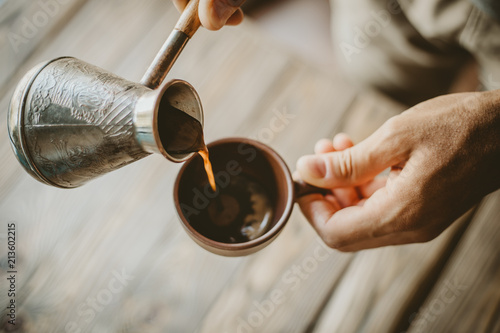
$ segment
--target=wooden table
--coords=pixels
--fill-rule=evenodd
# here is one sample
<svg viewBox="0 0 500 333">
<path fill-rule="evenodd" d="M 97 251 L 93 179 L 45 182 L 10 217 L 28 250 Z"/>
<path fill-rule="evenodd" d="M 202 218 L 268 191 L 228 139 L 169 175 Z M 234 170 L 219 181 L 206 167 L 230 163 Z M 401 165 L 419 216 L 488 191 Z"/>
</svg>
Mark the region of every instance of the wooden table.
<svg viewBox="0 0 500 333">
<path fill-rule="evenodd" d="M 43 9 L 37 1 L 18 0 L 0 4 L 0 178 L 1 266 L 0 301 L 3 331 L 14 328 L 4 325 L 8 297 L 6 242 L 7 223 L 15 223 L 17 230 L 17 328 L 19 332 L 411 332 L 500 332 L 500 192 L 494 193 L 432 242 L 345 254 L 327 249 L 303 217 L 297 206 L 283 233 L 267 248 L 252 256 L 240 258 L 219 257 L 201 249 L 186 235 L 177 219 L 172 202 L 173 183 L 180 166 L 171 163 L 159 156 L 152 156 L 74 190 L 60 190 L 40 184 L 26 174 L 15 159 L 8 142 L 6 126 L 7 106 L 15 85 L 23 74 L 38 62 L 64 55 L 71 55 L 135 81 L 139 79 L 174 25 L 178 15 L 168 0 L 99 0 L 41 1 L 55 5 Z M 279 151 L 293 170 L 296 158 L 311 151 L 316 140 L 344 129 L 359 142 L 392 115 L 403 110 L 401 106 L 373 93 L 357 92 L 339 77 L 331 77 L 277 47 L 249 22 L 237 28 L 225 28 L 219 32 L 199 31 L 189 45 L 168 77 L 185 79 L 197 88 L 204 103 L 207 141 L 230 136 L 247 136 L 260 139 Z M 26 22 L 37 23 L 35 34 L 15 44 L 10 33 L 19 33 Z M 270 122 L 279 113 L 288 115 L 284 131 L 269 132 Z"/>
</svg>

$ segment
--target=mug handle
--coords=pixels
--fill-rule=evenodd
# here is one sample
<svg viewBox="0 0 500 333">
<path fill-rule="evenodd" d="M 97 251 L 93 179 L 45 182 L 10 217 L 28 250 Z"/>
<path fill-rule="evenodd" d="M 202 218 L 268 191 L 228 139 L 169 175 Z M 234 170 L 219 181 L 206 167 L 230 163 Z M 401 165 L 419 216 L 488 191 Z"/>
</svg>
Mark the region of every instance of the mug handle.
<svg viewBox="0 0 500 333">
<path fill-rule="evenodd" d="M 331 195 L 331 190 L 314 186 L 307 183 L 302 180 L 294 180 L 294 185 L 295 199 L 298 199 L 306 195 L 313 194 L 320 194 L 325 195 L 330 193 Z"/>
</svg>

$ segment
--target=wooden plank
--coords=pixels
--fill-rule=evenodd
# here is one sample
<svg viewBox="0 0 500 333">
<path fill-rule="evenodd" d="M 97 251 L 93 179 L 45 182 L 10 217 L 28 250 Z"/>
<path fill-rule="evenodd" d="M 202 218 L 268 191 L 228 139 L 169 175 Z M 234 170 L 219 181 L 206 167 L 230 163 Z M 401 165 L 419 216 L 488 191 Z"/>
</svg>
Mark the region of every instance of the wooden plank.
<svg viewBox="0 0 500 333">
<path fill-rule="evenodd" d="M 329 295 L 328 290 L 333 287 L 353 256 L 349 254 L 341 254 L 326 248 L 322 241 L 308 229 L 300 231 L 293 230 L 290 224 L 277 241 L 259 255 L 254 256 L 234 278 L 217 300 L 205 318 L 199 332 L 300 332 L 305 330 L 318 309 Z M 296 230 L 306 223 L 300 215 L 296 214 L 289 223 L 293 223 Z M 282 249 L 289 249 L 285 254 Z"/>
<path fill-rule="evenodd" d="M 161 22 L 160 18 L 174 26 L 178 14 L 170 5 L 158 8 L 159 4 L 152 1 L 140 4 L 132 2 L 122 2 L 120 6 L 107 2 L 100 5 L 90 1 L 69 24 L 56 33 L 52 34 L 50 41 L 45 42 L 45 48 L 38 49 L 19 68 L 12 78 L 4 97 L 0 99 L 0 135 L 7 137 L 6 119 L 9 102 L 14 89 L 20 79 L 27 71 L 38 63 L 64 55 L 74 56 L 81 59 L 121 75 L 123 75 L 119 70 L 122 63 L 128 68 L 136 68 L 135 72 L 140 76 L 143 71 L 142 67 L 146 67 L 152 58 L 147 55 L 137 56 L 135 65 L 132 61 L 125 62 L 122 60 L 139 40 L 151 30 L 150 24 L 151 20 Z M 12 153 L 9 143 L 6 139 L 0 145 L 0 152 L 5 158 L 0 161 L 0 165 L 2 172 L 0 179 L 0 199 L 8 193 L 20 178 L 26 176 Z M 152 54 L 156 53 L 155 45 L 153 44 L 148 47 L 152 50 Z M 95 23 L 89 25 L 89 17 L 95 17 Z M 136 14 L 140 6 L 142 15 Z M 166 11 L 168 16 L 162 16 Z M 124 74 L 128 74 L 123 68 Z"/>
<path fill-rule="evenodd" d="M 272 288 L 273 280 L 280 278 L 281 270 L 271 271 L 269 258 L 288 258 L 310 248 L 314 233 L 302 218 L 294 217 L 287 228 L 289 236 L 284 235 L 265 252 L 256 256 L 238 259 L 218 257 L 204 251 L 187 237 L 175 217 L 171 190 L 179 166 L 167 162 L 159 156 L 153 156 L 92 182 L 80 189 L 63 191 L 38 184 L 22 171 L 5 141 L 0 144 L 7 158 L 3 161 L 0 212 L 2 224 L 12 221 L 17 223 L 20 236 L 19 258 L 22 275 L 19 280 L 19 316 L 25 331 L 73 331 L 72 327 L 91 332 L 128 331 L 192 331 L 211 319 L 207 314 L 229 284 L 238 282 L 234 277 L 252 267 L 257 271 L 268 271 L 264 285 Z M 276 109 L 282 111 L 287 108 L 295 115 L 286 128 L 268 141 L 290 162 L 311 149 L 315 136 L 331 134 L 332 128 L 354 96 L 354 92 L 340 82 L 329 78 L 275 49 L 256 34 L 251 24 L 215 33 L 201 30 L 190 43 L 169 77 L 185 78 L 198 89 L 206 110 L 206 132 L 209 140 L 230 135 L 249 135 L 259 137 L 261 130 L 268 127 Z M 35 52 L 16 74 L 16 79 L 37 62 L 64 54 L 75 56 L 133 80 L 138 80 L 168 34 L 178 15 L 169 2 L 154 0 L 138 1 L 104 2 L 95 0 L 88 2 L 65 27 L 40 49 Z M 109 285 L 123 270 L 131 277 L 119 292 L 109 294 Z M 320 125 L 307 122 L 310 118 L 324 113 L 334 108 Z M 94 308 L 90 304 L 98 299 L 105 301 Z M 290 140 L 288 130 L 298 133 Z M 339 97 L 332 96 L 331 91 L 339 91 Z"/>
<path fill-rule="evenodd" d="M 475 215 L 467 232 L 457 247 L 436 284 L 422 306 L 413 315 L 409 332 L 499 332 L 500 326 L 500 191 L 497 191 L 484 199 Z"/>
<path fill-rule="evenodd" d="M 0 54 L 0 98 L 3 94 L 4 90 L 4 86 L 16 71 L 37 48 L 47 40 L 53 32 L 63 27 L 66 23 L 86 0 L 50 1 L 38 1 L 16 0 L 14 1 L 7 1 L 1 5 L 0 16 Z"/>
<path fill-rule="evenodd" d="M 472 214 L 470 212 L 441 235 L 430 243 L 381 248 L 358 253 L 342 279 L 320 318 L 314 332 L 399 332 L 409 325 L 408 319 L 411 313 L 418 307 L 436 279 L 440 270 L 465 228 Z"/>
</svg>

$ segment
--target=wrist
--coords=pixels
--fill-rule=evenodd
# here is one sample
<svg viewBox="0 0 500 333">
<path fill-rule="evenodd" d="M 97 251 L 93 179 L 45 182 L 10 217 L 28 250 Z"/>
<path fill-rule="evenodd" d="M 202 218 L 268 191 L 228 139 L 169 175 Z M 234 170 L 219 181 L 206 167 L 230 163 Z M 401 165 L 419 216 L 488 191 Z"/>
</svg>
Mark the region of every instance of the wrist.
<svg viewBox="0 0 500 333">
<path fill-rule="evenodd" d="M 494 90 L 478 93 L 478 103 L 477 107 L 479 120 L 476 130 L 470 138 L 474 142 L 477 138 L 479 146 L 475 148 L 483 152 L 483 156 L 485 157 L 484 163 L 488 165 L 485 167 L 493 172 L 489 174 L 492 175 L 490 192 L 499 188 L 500 188 L 500 90 Z"/>
</svg>

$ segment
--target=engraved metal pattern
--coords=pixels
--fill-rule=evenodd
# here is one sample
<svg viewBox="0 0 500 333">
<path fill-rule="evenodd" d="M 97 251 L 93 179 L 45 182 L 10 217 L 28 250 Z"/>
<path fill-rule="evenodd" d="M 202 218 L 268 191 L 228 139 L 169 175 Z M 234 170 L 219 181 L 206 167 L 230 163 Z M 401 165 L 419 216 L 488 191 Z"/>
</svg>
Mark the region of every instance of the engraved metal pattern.
<svg viewBox="0 0 500 333">
<path fill-rule="evenodd" d="M 23 130 L 27 153 L 43 181 L 59 187 L 70 188 L 79 186 L 96 177 L 124 166 L 148 155 L 135 140 L 133 120 L 135 106 L 139 97 L 151 90 L 141 85 L 125 80 L 99 68 L 74 58 L 62 58 L 48 64 L 34 79 L 26 97 L 23 119 L 24 123 Z"/>
</svg>

